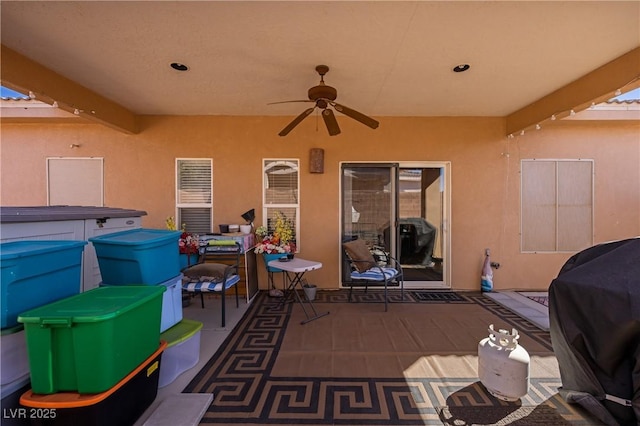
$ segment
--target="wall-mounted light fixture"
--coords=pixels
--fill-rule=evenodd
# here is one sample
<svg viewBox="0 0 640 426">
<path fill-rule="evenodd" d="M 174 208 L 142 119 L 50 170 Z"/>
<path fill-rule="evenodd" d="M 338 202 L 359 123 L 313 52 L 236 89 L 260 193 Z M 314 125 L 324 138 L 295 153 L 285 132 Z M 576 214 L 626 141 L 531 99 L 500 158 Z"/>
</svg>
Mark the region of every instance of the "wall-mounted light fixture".
<svg viewBox="0 0 640 426">
<path fill-rule="evenodd" d="M 324 173 L 324 149 L 320 148 L 310 148 L 309 167 L 309 173 Z"/>
</svg>

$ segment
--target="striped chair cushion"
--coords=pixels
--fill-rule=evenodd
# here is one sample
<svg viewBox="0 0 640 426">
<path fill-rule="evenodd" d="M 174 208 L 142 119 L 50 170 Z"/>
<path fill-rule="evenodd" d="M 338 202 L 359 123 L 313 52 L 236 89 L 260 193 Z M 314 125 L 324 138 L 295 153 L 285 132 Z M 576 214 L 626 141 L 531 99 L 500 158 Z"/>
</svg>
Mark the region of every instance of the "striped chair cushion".
<svg viewBox="0 0 640 426">
<path fill-rule="evenodd" d="M 221 281 L 211 281 L 209 282 L 191 282 L 183 283 L 182 287 L 185 291 L 196 292 L 222 292 L 223 282 Z M 226 282 L 225 289 L 227 289 L 233 286 L 239 282 L 240 278 L 238 275 L 233 275 L 228 278 Z"/>
<path fill-rule="evenodd" d="M 385 267 L 379 268 L 375 267 L 367 270 L 363 272 L 353 271 L 351 273 L 351 278 L 356 279 L 378 281 L 383 281 L 386 277 L 386 279 L 390 279 L 396 276 L 399 272 L 395 269 L 390 267 Z"/>
</svg>

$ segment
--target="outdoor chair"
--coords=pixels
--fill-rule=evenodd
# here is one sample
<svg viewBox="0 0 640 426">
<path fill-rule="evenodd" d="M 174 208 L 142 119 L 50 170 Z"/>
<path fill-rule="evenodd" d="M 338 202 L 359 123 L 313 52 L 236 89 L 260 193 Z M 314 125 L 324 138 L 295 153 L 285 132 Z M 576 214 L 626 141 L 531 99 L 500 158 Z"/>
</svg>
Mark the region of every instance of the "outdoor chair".
<svg viewBox="0 0 640 426">
<path fill-rule="evenodd" d="M 376 283 L 384 285 L 384 296 L 385 312 L 388 308 L 388 289 L 389 285 L 399 285 L 401 289 L 401 297 L 404 301 L 404 287 L 402 267 L 396 259 L 387 254 L 377 259 L 374 256 L 364 240 L 358 239 L 341 244 L 351 265 L 350 280 L 349 301 L 352 302 L 353 285 L 364 285 L 366 294 L 369 285 Z"/>
<path fill-rule="evenodd" d="M 225 328 L 226 316 L 226 291 L 232 287 L 235 288 L 236 307 L 239 307 L 239 296 L 237 283 L 241 280 L 238 271 L 240 259 L 241 247 L 237 242 L 224 240 L 212 241 L 200 248 L 200 255 L 197 264 L 185 268 L 181 271 L 184 275 L 182 289 L 187 292 L 200 294 L 202 308 L 204 308 L 204 293 L 219 293 L 221 297 L 221 326 Z"/>
</svg>

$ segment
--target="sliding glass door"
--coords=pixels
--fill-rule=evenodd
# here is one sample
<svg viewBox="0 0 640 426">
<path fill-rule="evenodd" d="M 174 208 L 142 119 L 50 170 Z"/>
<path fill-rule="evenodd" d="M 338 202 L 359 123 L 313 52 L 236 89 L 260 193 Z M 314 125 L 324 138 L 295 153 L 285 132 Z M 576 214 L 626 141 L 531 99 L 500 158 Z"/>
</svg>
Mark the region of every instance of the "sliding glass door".
<svg viewBox="0 0 640 426">
<path fill-rule="evenodd" d="M 406 283 L 408 287 L 447 287 L 444 276 L 444 266 L 446 260 L 444 238 L 446 228 L 445 167 L 422 166 L 424 167 L 401 167 L 399 171 L 399 190 L 397 199 L 399 204 L 398 230 L 399 240 L 397 256 L 402 264 Z"/>
<path fill-rule="evenodd" d="M 449 288 L 448 227 L 449 202 L 447 177 L 448 173 L 448 163 L 417 162 L 395 163 L 343 163 L 341 169 L 341 218 L 342 240 L 364 239 L 372 249 L 381 249 L 402 262 L 405 278 L 405 288 Z M 349 269 L 343 254 L 342 271 L 342 285 L 349 283 Z"/>
</svg>

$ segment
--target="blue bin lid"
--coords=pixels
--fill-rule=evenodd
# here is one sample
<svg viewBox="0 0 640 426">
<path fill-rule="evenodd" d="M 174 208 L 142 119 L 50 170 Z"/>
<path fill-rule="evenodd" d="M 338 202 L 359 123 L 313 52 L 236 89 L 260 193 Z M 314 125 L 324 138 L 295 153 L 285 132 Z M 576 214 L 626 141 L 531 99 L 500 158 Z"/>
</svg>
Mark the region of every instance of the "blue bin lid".
<svg viewBox="0 0 640 426">
<path fill-rule="evenodd" d="M 125 245 L 139 245 L 142 243 L 153 243 L 164 242 L 170 240 L 176 240 L 177 242 L 183 231 L 177 231 L 154 229 L 139 228 L 118 232 L 112 233 L 90 238 L 89 241 L 93 243 Z"/>
<path fill-rule="evenodd" d="M 167 288 L 163 286 L 108 286 L 93 289 L 86 292 L 35 308 L 29 311 L 21 313 L 18 317 L 18 322 L 28 324 L 37 324 L 57 326 L 70 326 L 74 323 L 93 323 L 112 319 L 147 302 L 155 297 L 160 297 Z"/>
<path fill-rule="evenodd" d="M 4 261 L 22 257 L 48 253 L 73 248 L 82 247 L 88 243 L 86 241 L 64 240 L 24 240 L 2 243 L 0 245 L 0 259 Z"/>
</svg>

